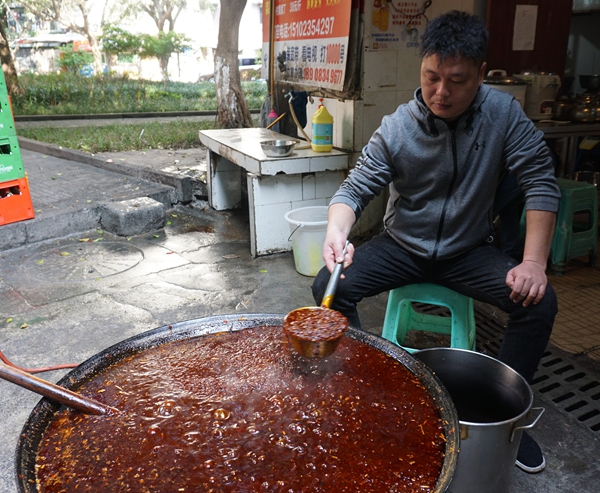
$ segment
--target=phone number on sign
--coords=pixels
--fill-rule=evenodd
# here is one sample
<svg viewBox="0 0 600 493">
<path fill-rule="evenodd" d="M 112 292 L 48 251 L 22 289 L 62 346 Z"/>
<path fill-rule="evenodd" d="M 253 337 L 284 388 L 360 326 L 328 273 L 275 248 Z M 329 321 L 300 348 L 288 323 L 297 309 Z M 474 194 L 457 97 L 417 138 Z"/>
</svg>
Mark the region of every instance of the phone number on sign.
<svg viewBox="0 0 600 493">
<path fill-rule="evenodd" d="M 326 17 L 328 18 L 313 19 L 309 20 L 286 23 L 280 25 L 276 25 L 276 39 L 297 38 L 319 36 L 327 36 L 333 34 L 334 17 Z"/>
</svg>

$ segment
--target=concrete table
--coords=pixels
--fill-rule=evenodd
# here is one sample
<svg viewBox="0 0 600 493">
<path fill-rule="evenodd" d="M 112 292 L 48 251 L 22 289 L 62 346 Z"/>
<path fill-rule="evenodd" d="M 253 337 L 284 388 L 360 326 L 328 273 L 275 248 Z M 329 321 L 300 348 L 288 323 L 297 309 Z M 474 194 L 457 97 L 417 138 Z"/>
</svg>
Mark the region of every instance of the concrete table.
<svg viewBox="0 0 600 493">
<path fill-rule="evenodd" d="M 290 228 L 284 217 L 285 213 L 294 209 L 312 206 L 326 206 L 347 175 L 350 161 L 350 154 L 335 149 L 327 153 L 313 152 L 303 140 L 289 157 L 273 158 L 265 155 L 260 145 L 260 141 L 278 139 L 290 140 L 290 137 L 262 128 L 199 130 L 199 139 L 208 149 L 208 171 L 207 175 L 209 203 L 215 210 L 226 210 L 240 207 L 242 198 L 241 173 L 246 172 L 250 221 L 251 252 L 254 257 L 291 249 Z"/>
</svg>

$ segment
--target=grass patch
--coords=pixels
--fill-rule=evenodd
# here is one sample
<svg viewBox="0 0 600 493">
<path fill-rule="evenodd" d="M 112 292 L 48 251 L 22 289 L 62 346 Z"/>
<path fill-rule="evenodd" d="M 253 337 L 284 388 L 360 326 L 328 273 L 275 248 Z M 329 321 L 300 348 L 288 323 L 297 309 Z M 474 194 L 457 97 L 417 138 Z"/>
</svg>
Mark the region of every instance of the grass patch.
<svg viewBox="0 0 600 493">
<path fill-rule="evenodd" d="M 108 76 L 84 77 L 74 74 L 60 73 L 56 74 L 23 74 L 18 77 L 24 93 L 12 97 L 13 113 L 18 116 L 33 115 L 79 115 L 90 114 L 190 111 L 217 110 L 215 84 L 209 82 L 187 83 L 134 80 L 124 76 L 112 75 Z M 112 152 L 153 149 L 185 149 L 199 146 L 198 130 L 214 128 L 214 121 L 170 121 L 163 122 L 133 123 L 95 126 L 83 121 L 79 127 L 60 127 L 60 122 L 56 126 L 30 127 L 17 125 L 18 135 L 27 138 L 89 153 Z M 242 87 L 250 109 L 261 109 L 267 93 L 267 85 L 262 81 L 243 81 Z"/>
<path fill-rule="evenodd" d="M 198 130 L 213 129 L 215 124 L 211 121 L 172 121 L 164 122 L 157 121 L 137 124 L 115 124 L 100 126 L 63 127 L 62 128 L 46 127 L 18 129 L 18 135 L 27 138 L 93 154 L 103 152 L 115 152 L 135 150 L 162 149 L 187 149 L 201 146 L 198 136 Z"/>
<path fill-rule="evenodd" d="M 207 82 L 191 83 L 169 82 L 158 82 L 143 80 L 132 80 L 125 76 L 112 75 L 108 76 L 83 77 L 79 75 L 62 73 L 58 74 L 23 74 L 18 77 L 24 93 L 12 98 L 14 115 L 52 115 L 153 112 L 217 110 L 216 88 L 214 83 Z M 267 84 L 262 81 L 243 81 L 242 88 L 250 109 L 260 109 L 267 94 Z"/>
</svg>

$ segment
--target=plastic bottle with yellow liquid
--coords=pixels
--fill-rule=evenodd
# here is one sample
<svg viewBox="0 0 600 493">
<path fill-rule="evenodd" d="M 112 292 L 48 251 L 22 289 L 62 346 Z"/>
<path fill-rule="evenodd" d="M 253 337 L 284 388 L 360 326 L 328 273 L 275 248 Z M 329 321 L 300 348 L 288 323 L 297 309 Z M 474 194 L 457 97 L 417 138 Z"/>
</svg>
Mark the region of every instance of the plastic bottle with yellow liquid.
<svg viewBox="0 0 600 493">
<path fill-rule="evenodd" d="M 311 120 L 312 124 L 312 133 L 311 146 L 314 151 L 319 152 L 328 152 L 332 150 L 333 146 L 333 118 L 326 108 L 323 104 L 323 98 L 319 99 L 320 103 Z"/>
</svg>

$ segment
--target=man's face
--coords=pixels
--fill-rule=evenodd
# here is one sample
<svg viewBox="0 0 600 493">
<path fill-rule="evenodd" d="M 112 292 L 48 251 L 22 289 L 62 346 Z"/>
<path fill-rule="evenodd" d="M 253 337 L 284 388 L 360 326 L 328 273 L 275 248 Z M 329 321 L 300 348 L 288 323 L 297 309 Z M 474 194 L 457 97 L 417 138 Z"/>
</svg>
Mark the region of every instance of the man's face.
<svg viewBox="0 0 600 493">
<path fill-rule="evenodd" d="M 483 80 L 486 66 L 484 62 L 479 69 L 473 60 L 465 58 L 447 58 L 440 64 L 439 55 L 432 55 L 422 59 L 421 74 L 421 81 L 422 95 L 425 103 L 435 115 L 447 121 L 456 120 L 469 106 L 476 96 L 479 87 Z"/>
</svg>

